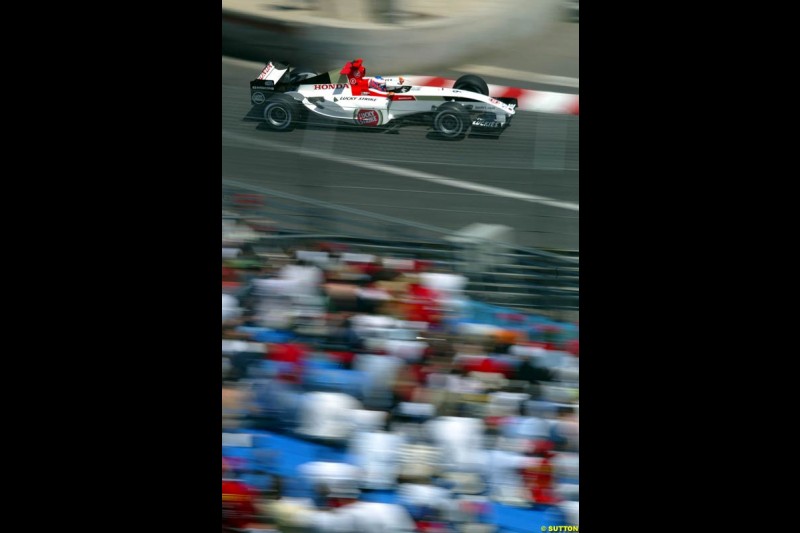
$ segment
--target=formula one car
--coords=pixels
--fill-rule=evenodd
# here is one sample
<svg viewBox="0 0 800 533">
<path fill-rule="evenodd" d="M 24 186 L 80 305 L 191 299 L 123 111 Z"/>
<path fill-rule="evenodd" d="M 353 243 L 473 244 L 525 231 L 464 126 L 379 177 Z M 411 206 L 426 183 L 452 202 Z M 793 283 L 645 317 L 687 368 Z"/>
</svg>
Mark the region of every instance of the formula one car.
<svg viewBox="0 0 800 533">
<path fill-rule="evenodd" d="M 444 139 L 463 139 L 469 131 L 481 134 L 498 135 L 508 127 L 517 107 L 516 98 L 490 98 L 487 83 L 476 75 L 464 75 L 457 80 L 452 88 L 417 86 L 406 84 L 404 78 L 366 77 L 362 59 L 356 59 L 345 64 L 343 68 L 320 73 L 292 67 L 286 63 L 270 60 L 257 79 L 250 81 L 251 103 L 261 109 L 266 126 L 274 131 L 289 131 L 297 124 L 307 122 L 310 113 L 342 123 L 365 127 L 390 126 L 401 123 L 404 119 L 423 116 L 431 118 L 433 129 Z"/>
</svg>

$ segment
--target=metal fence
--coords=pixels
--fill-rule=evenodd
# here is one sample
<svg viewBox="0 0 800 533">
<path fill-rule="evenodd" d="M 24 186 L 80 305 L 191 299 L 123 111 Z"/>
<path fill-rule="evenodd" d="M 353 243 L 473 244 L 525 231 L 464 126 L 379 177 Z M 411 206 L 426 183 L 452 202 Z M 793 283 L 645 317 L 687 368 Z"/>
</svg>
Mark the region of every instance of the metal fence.
<svg viewBox="0 0 800 533">
<path fill-rule="evenodd" d="M 415 258 L 433 261 L 440 267 L 468 276 L 467 295 L 481 301 L 523 310 L 576 312 L 578 308 L 579 274 L 579 259 L 575 256 L 566 256 L 500 242 L 457 242 L 451 230 L 312 199 L 234 180 L 222 179 L 222 207 L 224 212 L 242 219 L 259 230 L 262 236 L 257 244 L 264 250 L 275 248 L 302 247 L 318 241 L 341 242 L 353 250 L 400 258 Z"/>
</svg>

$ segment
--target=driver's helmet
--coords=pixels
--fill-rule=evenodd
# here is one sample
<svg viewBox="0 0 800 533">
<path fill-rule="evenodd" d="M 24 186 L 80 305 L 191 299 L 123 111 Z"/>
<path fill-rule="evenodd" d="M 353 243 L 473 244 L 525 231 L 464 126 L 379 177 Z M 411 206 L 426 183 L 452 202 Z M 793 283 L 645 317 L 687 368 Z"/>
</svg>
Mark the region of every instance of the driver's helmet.
<svg viewBox="0 0 800 533">
<path fill-rule="evenodd" d="M 369 84 L 369 88 L 384 91 L 386 90 L 386 84 L 382 76 L 376 76 L 371 78 Z"/>
<path fill-rule="evenodd" d="M 403 86 L 406 80 L 401 76 L 398 77 L 394 77 L 386 78 L 383 80 L 387 90 L 394 90 L 399 88 Z"/>
</svg>

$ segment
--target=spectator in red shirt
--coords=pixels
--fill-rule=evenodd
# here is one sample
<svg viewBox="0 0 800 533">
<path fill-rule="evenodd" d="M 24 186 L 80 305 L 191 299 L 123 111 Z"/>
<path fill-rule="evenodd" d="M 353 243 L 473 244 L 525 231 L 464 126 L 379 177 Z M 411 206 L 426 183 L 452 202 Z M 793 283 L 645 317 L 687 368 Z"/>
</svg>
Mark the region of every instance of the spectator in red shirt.
<svg viewBox="0 0 800 533">
<path fill-rule="evenodd" d="M 222 522 L 223 528 L 229 528 L 240 529 L 244 528 L 253 521 L 257 514 L 255 506 L 255 496 L 252 490 L 244 483 L 238 480 L 227 479 L 222 481 Z"/>
</svg>

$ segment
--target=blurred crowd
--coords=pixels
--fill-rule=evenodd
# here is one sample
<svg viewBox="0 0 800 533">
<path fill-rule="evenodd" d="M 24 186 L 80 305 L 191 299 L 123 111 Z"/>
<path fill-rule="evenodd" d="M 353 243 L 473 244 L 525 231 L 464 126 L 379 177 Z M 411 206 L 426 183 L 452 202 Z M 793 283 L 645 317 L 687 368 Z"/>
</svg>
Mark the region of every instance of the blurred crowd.
<svg viewBox="0 0 800 533">
<path fill-rule="evenodd" d="M 464 294 L 467 278 L 434 262 L 367 254 L 333 242 L 310 243 L 301 247 L 258 248 L 259 230 L 230 217 L 224 219 L 222 257 L 223 531 L 261 530 L 338 532 L 421 531 L 499 532 L 492 514 L 497 504 L 547 512 L 550 525 L 578 525 L 578 349 L 575 324 L 533 326 L 526 315 L 505 311 L 492 323 L 480 323 L 468 317 L 469 300 Z M 329 452 L 303 455 L 305 449 Z"/>
</svg>

